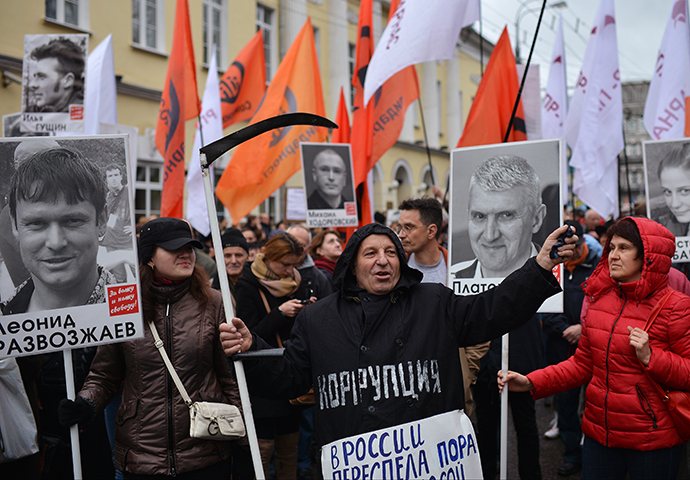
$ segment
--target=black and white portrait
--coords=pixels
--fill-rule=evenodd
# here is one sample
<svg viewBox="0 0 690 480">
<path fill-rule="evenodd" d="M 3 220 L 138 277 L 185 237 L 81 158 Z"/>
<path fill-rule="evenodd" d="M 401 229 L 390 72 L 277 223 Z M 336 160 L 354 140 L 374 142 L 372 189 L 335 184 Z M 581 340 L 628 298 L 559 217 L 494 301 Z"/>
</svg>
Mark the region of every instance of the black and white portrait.
<svg viewBox="0 0 690 480">
<path fill-rule="evenodd" d="M 309 228 L 329 226 L 353 226 L 357 224 L 357 219 L 351 153 L 349 144 L 300 143 L 305 193 L 307 200 L 307 219 Z"/>
<path fill-rule="evenodd" d="M 535 141 L 459 149 L 451 153 L 451 190 L 450 253 L 451 259 L 449 273 L 451 281 L 457 291 L 458 285 L 471 283 L 476 280 L 489 279 L 495 284 L 520 267 L 531 257 L 537 254 L 548 234 L 558 227 L 562 220 L 562 211 L 559 180 L 560 164 L 560 140 Z"/>
<path fill-rule="evenodd" d="M 643 157 L 645 173 L 647 214 L 649 218 L 665 226 L 676 238 L 676 251 L 673 262 L 690 262 L 690 247 L 688 243 L 690 236 L 690 139 L 685 139 L 666 141 L 648 141 L 643 143 Z"/>
<path fill-rule="evenodd" d="M 86 63 L 88 48 L 88 35 L 76 34 L 72 35 L 26 35 L 24 47 L 22 104 L 22 130 L 26 132 L 66 131 L 79 131 L 75 123 L 83 124 L 83 110 Z"/>
<path fill-rule="evenodd" d="M 138 278 L 136 245 L 133 233 L 132 198 L 123 182 L 128 176 L 127 141 L 126 136 L 101 136 L 97 137 L 29 137 L 21 139 L 3 139 L 0 143 L 0 162 L 2 173 L 2 210 L 0 214 L 0 253 L 2 257 L 0 270 L 3 316 L 34 312 L 70 311 L 71 318 L 78 318 L 76 307 L 94 307 L 94 311 L 83 313 L 87 317 L 100 314 L 106 319 L 121 299 L 113 293 L 112 286 L 123 285 L 122 289 L 136 296 Z M 138 298 L 130 297 L 130 306 L 137 303 Z M 0 356 L 5 342 L 0 341 Z"/>
</svg>

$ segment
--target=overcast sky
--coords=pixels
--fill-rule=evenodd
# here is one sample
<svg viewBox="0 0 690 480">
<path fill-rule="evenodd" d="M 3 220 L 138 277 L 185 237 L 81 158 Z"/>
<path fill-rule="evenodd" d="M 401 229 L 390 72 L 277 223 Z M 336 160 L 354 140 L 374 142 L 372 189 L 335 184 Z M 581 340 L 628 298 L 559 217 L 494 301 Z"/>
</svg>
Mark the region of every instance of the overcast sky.
<svg viewBox="0 0 690 480">
<path fill-rule="evenodd" d="M 650 80 L 653 71 L 658 50 L 673 3 L 678 0 L 615 0 L 616 23 L 619 54 L 619 64 L 623 81 Z M 547 7 L 539 34 L 532 62 L 540 65 L 540 72 L 542 87 L 546 84 L 551 54 L 555 37 L 555 18 L 560 12 L 563 16 L 569 89 L 575 84 L 581 65 L 594 18 L 600 0 L 567 0 L 567 5 L 560 9 Z M 507 23 L 513 49 L 515 45 L 515 27 L 516 15 L 521 4 L 526 5 L 520 9 L 520 24 L 521 36 L 520 55 L 525 64 L 533 38 L 542 1 L 538 0 L 481 0 L 483 24 L 483 35 L 495 44 Z M 548 6 L 558 0 L 548 0 Z M 479 25 L 475 23 L 475 29 L 479 30 Z"/>
</svg>

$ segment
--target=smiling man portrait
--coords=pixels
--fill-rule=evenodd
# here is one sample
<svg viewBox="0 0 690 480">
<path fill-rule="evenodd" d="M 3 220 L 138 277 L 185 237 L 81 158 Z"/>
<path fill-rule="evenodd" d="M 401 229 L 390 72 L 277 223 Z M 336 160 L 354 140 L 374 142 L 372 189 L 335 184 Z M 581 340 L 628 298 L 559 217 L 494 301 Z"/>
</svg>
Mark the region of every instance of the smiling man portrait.
<svg viewBox="0 0 690 480">
<path fill-rule="evenodd" d="M 537 254 L 540 248 L 532 243 L 532 235 L 539 231 L 546 215 L 547 208 L 542 202 L 539 178 L 532 167 L 524 158 L 513 155 L 500 155 L 486 160 L 473 174 L 470 182 L 468 207 L 469 213 L 468 231 L 472 250 L 476 258 L 456 266 L 455 278 L 503 278 L 523 265 L 528 258 Z"/>
<path fill-rule="evenodd" d="M 30 274 L 30 278 L 16 289 L 15 296 L 3 305 L 3 314 L 21 313 L 105 302 L 105 285 L 117 283 L 111 272 L 97 264 L 99 240 L 106 232 L 106 186 L 98 169 L 76 152 L 67 148 L 60 147 L 39 151 L 19 165 L 11 181 L 9 203 L 13 232 L 18 241 L 21 259 Z"/>
</svg>

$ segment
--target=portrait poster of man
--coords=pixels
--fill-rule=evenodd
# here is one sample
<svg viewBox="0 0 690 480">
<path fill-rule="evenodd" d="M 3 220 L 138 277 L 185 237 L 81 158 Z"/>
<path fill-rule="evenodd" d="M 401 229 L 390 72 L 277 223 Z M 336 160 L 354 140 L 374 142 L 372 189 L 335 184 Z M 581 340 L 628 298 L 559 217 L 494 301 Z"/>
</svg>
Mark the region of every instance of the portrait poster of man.
<svg viewBox="0 0 690 480">
<path fill-rule="evenodd" d="M 690 139 L 685 139 L 666 141 L 649 141 L 643 142 L 643 160 L 645 175 L 645 183 L 647 214 L 649 218 L 665 226 L 676 238 L 676 250 L 672 262 L 681 263 L 690 263 Z"/>
<path fill-rule="evenodd" d="M 33 137 L 0 139 L 0 187 L 2 202 L 0 214 L 0 287 L 0 310 L 0 358 L 28 355 L 128 340 L 143 336 L 138 264 L 134 231 L 133 199 L 127 183 L 130 166 L 127 135 L 103 135 L 84 137 Z"/>
<path fill-rule="evenodd" d="M 307 201 L 307 226 L 311 228 L 356 226 L 358 223 L 355 197 L 351 150 L 349 144 L 309 143 L 301 143 L 300 147 L 305 194 Z"/>
<path fill-rule="evenodd" d="M 450 197 L 449 246 L 450 264 L 448 285 L 458 294 L 473 294 L 494 287 L 531 257 L 536 255 L 547 236 L 563 222 L 559 178 L 562 141 L 557 139 L 502 144 L 458 149 L 451 152 L 451 192 Z M 542 305 L 539 312 L 562 312 L 562 293 L 552 297 Z M 560 265 L 554 273 L 562 284 Z"/>
<path fill-rule="evenodd" d="M 84 128 L 84 101 L 86 62 L 88 51 L 88 34 L 71 34 L 69 35 L 25 35 L 24 47 L 22 89 L 22 110 L 21 131 L 26 132 L 82 132 Z"/>
</svg>

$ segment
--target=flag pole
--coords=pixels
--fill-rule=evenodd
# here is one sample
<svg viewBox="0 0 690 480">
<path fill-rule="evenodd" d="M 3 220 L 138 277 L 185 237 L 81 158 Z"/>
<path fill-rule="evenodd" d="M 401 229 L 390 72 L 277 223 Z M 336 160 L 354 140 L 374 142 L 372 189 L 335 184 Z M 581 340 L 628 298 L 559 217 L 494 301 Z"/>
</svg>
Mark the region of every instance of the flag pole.
<svg viewBox="0 0 690 480">
<path fill-rule="evenodd" d="M 201 169 L 211 229 L 219 280 L 226 319 L 229 323 L 235 315 L 232 303 L 228 277 L 222 254 L 223 250 L 218 221 L 213 194 L 213 188 L 210 173 L 210 166 L 207 162 L 206 153 L 200 152 Z M 244 415 L 245 423 L 256 480 L 264 480 L 265 476 L 261 460 L 257 435 L 254 423 L 251 404 L 243 366 L 242 360 L 234 360 L 235 371 Z"/>
<path fill-rule="evenodd" d="M 481 2 L 479 2 L 480 16 L 479 20 L 480 36 L 480 68 L 481 76 L 483 79 L 484 69 L 484 65 L 483 32 L 483 20 L 481 12 Z"/>
<path fill-rule="evenodd" d="M 508 390 L 507 388 L 502 391 L 500 409 L 501 413 L 500 436 L 500 473 L 499 478 L 502 480 L 507 479 L 507 449 L 508 411 Z M 547 1 L 543 0 L 541 9 L 533 40 L 523 74 L 519 90 L 514 105 L 510 120 L 504 138 L 503 143 L 507 142 L 512 129 L 526 79 L 531 61 Z M 502 369 L 505 375 L 508 370 L 509 364 L 509 333 L 502 336 L 502 357 L 501 361 Z M 515 42 L 520 42 L 518 37 Z"/>
<path fill-rule="evenodd" d="M 423 130 L 428 161 L 432 185 L 435 185 L 434 180 L 429 144 L 428 142 L 427 131 L 424 119 L 421 91 L 418 98 L 419 105 L 420 115 Z"/>
<path fill-rule="evenodd" d="M 626 146 L 627 145 L 624 125 L 622 125 L 623 137 L 624 148 L 623 149 L 623 157 L 625 165 L 626 175 L 627 192 L 629 204 L 630 211 L 630 215 L 634 214 L 633 213 L 633 205 L 631 191 L 629 175 L 629 165 Z M 620 200 L 619 202 L 619 212 L 620 210 Z M 620 162 L 620 153 L 618 156 Z"/>
<path fill-rule="evenodd" d="M 541 9 L 533 40 L 528 58 L 522 78 L 520 86 L 513 109 L 509 124 L 503 140 L 504 143 L 508 141 L 509 136 L 512 129 L 524 86 L 535 47 L 539 31 L 546 5 L 547 0 L 543 0 Z M 516 42 L 519 42 L 519 38 L 516 38 Z"/>
</svg>

